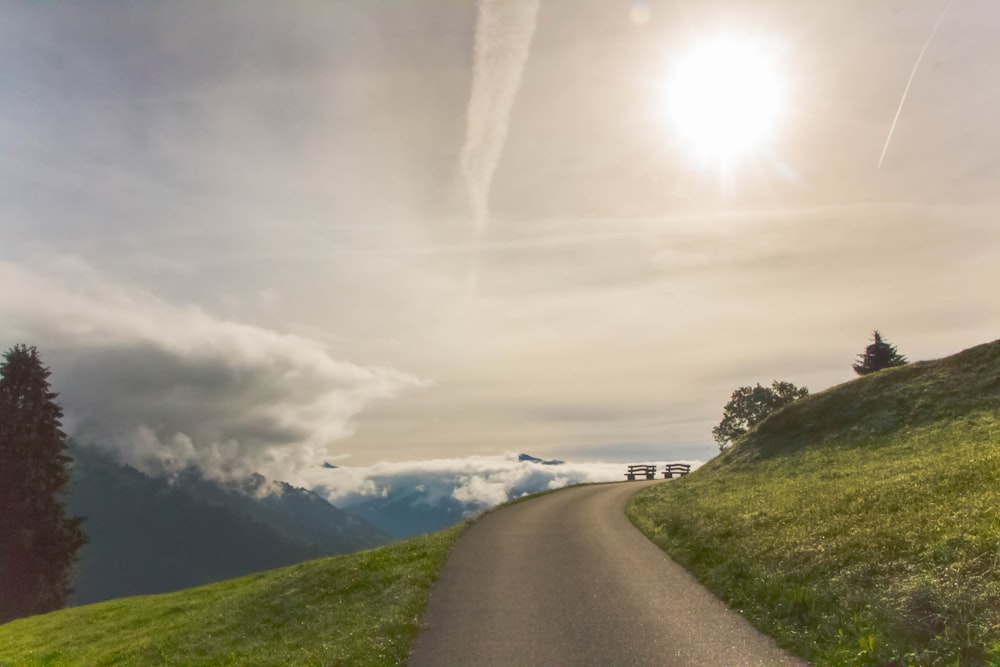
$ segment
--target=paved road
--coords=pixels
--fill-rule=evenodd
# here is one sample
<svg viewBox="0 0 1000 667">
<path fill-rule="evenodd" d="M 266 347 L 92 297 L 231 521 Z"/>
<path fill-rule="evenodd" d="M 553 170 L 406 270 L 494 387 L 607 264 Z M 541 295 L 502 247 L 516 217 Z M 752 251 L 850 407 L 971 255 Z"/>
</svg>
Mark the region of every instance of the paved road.
<svg viewBox="0 0 1000 667">
<path fill-rule="evenodd" d="M 412 647 L 410 667 L 448 667 L 464 665 L 541 666 L 570 665 L 709 665 L 713 667 L 745 665 L 778 666 L 798 663 L 708 592 L 629 523 L 623 512 L 626 499 L 639 489 L 657 482 L 624 483 L 576 487 L 521 503 L 481 517 L 458 542 L 432 592 L 424 628 Z"/>
</svg>

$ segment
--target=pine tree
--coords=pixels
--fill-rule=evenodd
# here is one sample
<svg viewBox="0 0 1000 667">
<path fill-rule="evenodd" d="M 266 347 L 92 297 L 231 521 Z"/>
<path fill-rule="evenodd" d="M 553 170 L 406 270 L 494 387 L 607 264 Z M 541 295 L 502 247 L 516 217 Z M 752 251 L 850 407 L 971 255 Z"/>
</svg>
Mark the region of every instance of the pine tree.
<svg viewBox="0 0 1000 667">
<path fill-rule="evenodd" d="M 62 608 L 70 591 L 70 575 L 78 550 L 86 541 L 79 518 L 67 518 L 61 496 L 70 480 L 68 466 L 72 461 L 66 454 L 66 436 L 61 429 L 62 410 L 54 401 L 57 395 L 51 392 L 48 380 L 50 372 L 42 363 L 35 347 L 16 345 L 4 354 L 0 370 L 0 623 L 21 617 Z"/>
<path fill-rule="evenodd" d="M 886 368 L 906 365 L 908 362 L 904 355 L 899 354 L 895 346 L 884 340 L 879 331 L 875 330 L 873 334 L 873 343 L 867 346 L 864 353 L 858 355 L 858 360 L 852 367 L 857 374 L 863 376 Z"/>
</svg>

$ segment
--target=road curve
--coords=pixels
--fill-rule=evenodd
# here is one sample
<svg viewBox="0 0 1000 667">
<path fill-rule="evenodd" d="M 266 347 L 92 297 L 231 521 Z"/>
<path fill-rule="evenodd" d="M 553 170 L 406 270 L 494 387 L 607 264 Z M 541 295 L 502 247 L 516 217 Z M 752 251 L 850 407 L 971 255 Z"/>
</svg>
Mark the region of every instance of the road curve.
<svg viewBox="0 0 1000 667">
<path fill-rule="evenodd" d="M 701 665 L 722 666 L 755 665 L 770 667 L 805 664 L 781 651 L 773 642 L 756 631 L 742 616 L 730 610 L 630 524 L 624 514 L 624 504 L 634 492 L 655 482 L 627 482 L 570 488 L 501 509 L 481 518 L 460 538 L 433 589 L 421 632 L 411 648 L 410 667 L 446 667 L 470 665 L 536 666 L 573 665 Z"/>
</svg>

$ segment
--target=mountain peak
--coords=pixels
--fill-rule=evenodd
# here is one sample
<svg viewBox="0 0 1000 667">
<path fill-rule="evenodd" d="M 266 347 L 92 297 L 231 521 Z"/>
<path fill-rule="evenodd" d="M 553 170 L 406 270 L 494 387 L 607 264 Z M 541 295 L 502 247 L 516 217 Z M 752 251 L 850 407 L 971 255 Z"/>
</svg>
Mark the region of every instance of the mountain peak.
<svg viewBox="0 0 1000 667">
<path fill-rule="evenodd" d="M 564 461 L 558 460 L 545 460 L 523 453 L 518 456 L 518 461 L 534 463 L 544 465 L 559 465 L 564 464 Z"/>
</svg>

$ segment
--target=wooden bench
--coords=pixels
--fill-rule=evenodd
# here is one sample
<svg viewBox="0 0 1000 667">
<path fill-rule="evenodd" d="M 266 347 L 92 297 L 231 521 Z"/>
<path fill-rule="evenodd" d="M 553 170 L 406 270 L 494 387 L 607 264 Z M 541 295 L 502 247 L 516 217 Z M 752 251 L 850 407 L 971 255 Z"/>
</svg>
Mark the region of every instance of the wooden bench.
<svg viewBox="0 0 1000 667">
<path fill-rule="evenodd" d="M 664 479 L 672 478 L 675 473 L 683 476 L 690 472 L 690 464 L 676 463 L 666 464 L 663 473 Z"/>
<path fill-rule="evenodd" d="M 651 480 L 655 479 L 656 470 L 656 466 L 651 464 L 631 464 L 627 466 L 629 471 L 625 474 L 628 481 L 635 481 L 638 475 L 645 475 L 647 480 Z"/>
</svg>

